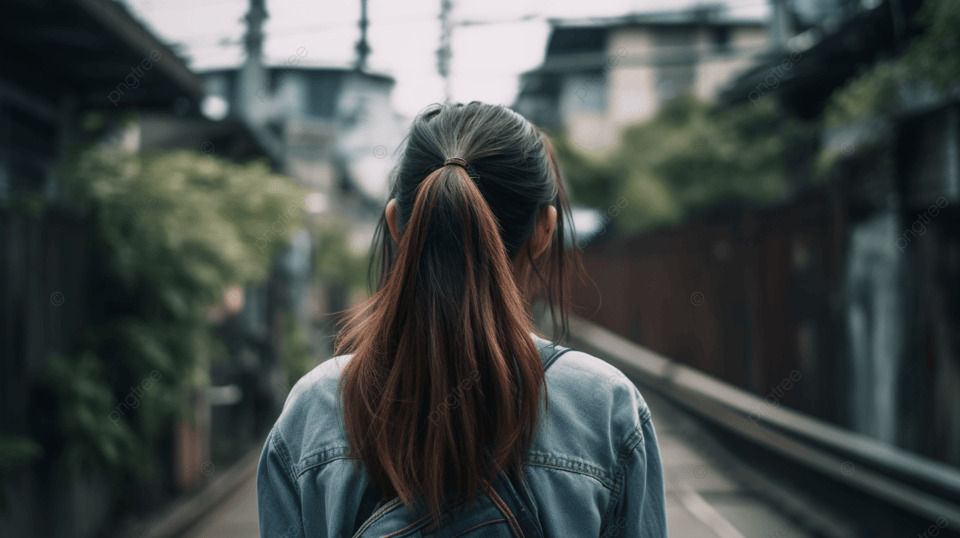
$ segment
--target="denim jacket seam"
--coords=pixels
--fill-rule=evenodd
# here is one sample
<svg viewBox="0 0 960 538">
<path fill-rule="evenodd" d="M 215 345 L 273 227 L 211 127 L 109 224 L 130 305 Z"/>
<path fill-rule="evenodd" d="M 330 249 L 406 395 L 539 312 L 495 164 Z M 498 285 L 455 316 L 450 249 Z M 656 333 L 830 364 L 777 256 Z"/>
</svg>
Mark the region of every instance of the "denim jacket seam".
<svg viewBox="0 0 960 538">
<path fill-rule="evenodd" d="M 302 493 L 300 489 L 300 485 L 298 480 L 299 476 L 295 471 L 293 463 L 288 451 L 284 440 L 282 434 L 279 429 L 275 429 L 270 441 L 274 448 L 279 454 L 285 470 L 295 486 L 298 498 L 302 500 Z"/>
<path fill-rule="evenodd" d="M 614 477 L 609 473 L 597 466 L 587 462 L 571 457 L 542 452 L 531 452 L 528 459 L 528 464 L 534 466 L 557 469 L 581 474 L 595 479 L 599 482 L 606 488 L 612 490 L 613 488 Z"/>
<path fill-rule="evenodd" d="M 611 519 L 613 510 L 616 506 L 623 492 L 624 482 L 624 473 L 628 457 L 642 444 L 643 438 L 643 427 L 650 419 L 650 410 L 645 407 L 640 413 L 641 420 L 633 432 L 629 435 L 621 446 L 618 455 L 615 473 L 614 488 L 608 503 L 607 508 L 604 513 L 604 530 Z"/>
<path fill-rule="evenodd" d="M 312 452 L 308 456 L 301 458 L 301 465 L 296 475 L 297 479 L 310 470 L 320 467 L 337 460 L 348 459 L 355 459 L 348 457 L 350 447 L 343 445 L 335 445 Z"/>
</svg>

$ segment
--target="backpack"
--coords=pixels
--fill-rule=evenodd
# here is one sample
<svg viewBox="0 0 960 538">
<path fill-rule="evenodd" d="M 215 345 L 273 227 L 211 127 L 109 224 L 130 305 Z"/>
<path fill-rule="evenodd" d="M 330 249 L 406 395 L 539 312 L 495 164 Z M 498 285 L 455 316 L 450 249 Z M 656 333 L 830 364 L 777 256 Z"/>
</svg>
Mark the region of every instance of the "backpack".
<svg viewBox="0 0 960 538">
<path fill-rule="evenodd" d="M 487 487 L 471 501 L 458 504 L 443 511 L 441 517 L 441 527 L 428 534 L 424 534 L 433 520 L 427 512 L 417 513 L 404 506 L 397 497 L 376 508 L 377 499 L 381 498 L 379 488 L 370 483 L 362 499 L 355 523 L 353 538 L 409 537 L 460 538 L 490 537 L 497 538 L 543 538 L 543 532 L 535 511 L 536 505 L 524 473 L 520 474 L 518 483 L 501 470 L 492 484 Z M 539 350 L 544 372 L 561 355 L 571 349 L 551 344 Z"/>
</svg>

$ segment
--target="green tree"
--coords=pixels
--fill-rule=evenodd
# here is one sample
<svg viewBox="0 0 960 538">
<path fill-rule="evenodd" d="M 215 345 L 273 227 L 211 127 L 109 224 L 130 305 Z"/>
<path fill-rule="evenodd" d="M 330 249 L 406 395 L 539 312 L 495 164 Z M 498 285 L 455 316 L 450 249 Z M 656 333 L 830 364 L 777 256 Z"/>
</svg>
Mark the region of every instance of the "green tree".
<svg viewBox="0 0 960 538">
<path fill-rule="evenodd" d="M 918 12 L 914 22 L 917 27 L 919 35 L 913 39 L 899 57 L 881 61 L 864 70 L 835 92 L 829 100 L 824 115 L 824 123 L 827 128 L 835 128 L 854 122 L 872 118 L 890 118 L 896 115 L 902 107 L 900 89 L 905 86 L 928 85 L 940 91 L 956 90 L 960 75 L 960 3 L 953 0 L 927 0 Z"/>
<path fill-rule="evenodd" d="M 259 161 L 242 164 L 188 150 L 145 152 L 141 154 L 106 152 L 91 145 L 76 150 L 63 168 L 62 177 L 69 201 L 88 213 L 93 245 L 91 280 L 96 311 L 75 355 L 50 357 L 35 379 L 39 403 L 47 409 L 36 414 L 50 420 L 37 422 L 34 435 L 53 448 L 63 472 L 68 475 L 98 470 L 120 481 L 146 479 L 156 471 L 157 441 L 170 433 L 174 419 L 190 419 L 189 395 L 206 384 L 210 361 L 225 359 L 225 348 L 213 335 L 207 313 L 228 286 L 252 286 L 267 279 L 272 262 L 286 246 L 289 235 L 302 225 L 305 190 Z"/>
<path fill-rule="evenodd" d="M 772 103 L 763 101 L 757 104 L 722 109 L 691 97 L 674 99 L 649 121 L 624 129 L 615 152 L 609 158 L 601 159 L 578 152 L 564 136 L 556 136 L 555 146 L 574 201 L 600 209 L 616 205 L 618 199 L 626 200 L 622 209 L 610 217 L 624 232 L 636 232 L 679 222 L 701 212 L 725 205 L 748 203 L 760 204 L 787 196 L 791 187 L 791 177 L 785 166 L 786 152 L 799 136 L 809 136 L 806 130 L 777 112 Z M 778 137 L 773 133 L 789 133 Z"/>
</svg>

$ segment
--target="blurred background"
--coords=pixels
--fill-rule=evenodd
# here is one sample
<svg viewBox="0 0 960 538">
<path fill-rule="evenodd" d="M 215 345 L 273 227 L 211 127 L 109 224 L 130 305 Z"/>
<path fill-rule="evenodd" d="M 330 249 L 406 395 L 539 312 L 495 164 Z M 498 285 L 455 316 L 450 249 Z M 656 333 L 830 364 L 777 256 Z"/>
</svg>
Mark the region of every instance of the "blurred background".
<svg viewBox="0 0 960 538">
<path fill-rule="evenodd" d="M 576 284 L 573 345 L 611 361 L 637 383 L 652 408 L 665 464 L 671 537 L 950 536 L 960 531 L 960 7 L 956 0 L 595 0 L 590 2 L 414 0 L 409 2 L 268 0 L 5 0 L 0 13 L 0 536 L 258 536 L 254 474 L 262 442 L 296 379 L 330 356 L 338 313 L 366 297 L 370 239 L 387 197 L 387 178 L 411 119 L 430 102 L 478 100 L 510 106 L 548 132 L 558 151 L 588 276 Z"/>
</svg>

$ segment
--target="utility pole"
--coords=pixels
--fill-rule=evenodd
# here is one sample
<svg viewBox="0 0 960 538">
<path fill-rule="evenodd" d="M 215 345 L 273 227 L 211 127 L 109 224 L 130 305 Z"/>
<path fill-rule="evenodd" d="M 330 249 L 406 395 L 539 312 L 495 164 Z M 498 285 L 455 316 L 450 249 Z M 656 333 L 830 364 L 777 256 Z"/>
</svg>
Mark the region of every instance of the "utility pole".
<svg viewBox="0 0 960 538">
<path fill-rule="evenodd" d="M 441 0 L 441 12 L 439 17 L 441 21 L 441 34 L 440 45 L 437 51 L 437 69 L 444 81 L 444 89 L 445 103 L 450 103 L 452 96 L 450 77 L 450 67 L 452 56 L 452 32 L 455 27 L 480 26 L 508 23 L 515 23 L 534 20 L 545 20 L 541 14 L 529 14 L 521 17 L 498 20 L 461 20 L 454 22 L 450 19 L 453 6 L 453 0 Z"/>
<path fill-rule="evenodd" d="M 238 116 L 244 119 L 250 128 L 252 133 L 270 154 L 279 160 L 283 160 L 284 150 L 282 140 L 265 126 L 275 107 L 272 94 L 267 81 L 267 72 L 263 58 L 263 46 L 265 38 L 263 26 L 268 16 L 265 6 L 265 0 L 249 0 L 249 10 L 245 17 L 247 29 L 244 39 L 246 58 L 240 69 L 237 84 Z"/>
<path fill-rule="evenodd" d="M 265 0 L 249 0 L 249 10 L 245 17 L 247 28 L 244 38 L 245 60 L 240 72 L 238 84 L 238 93 L 240 108 L 240 115 L 256 123 L 265 107 L 263 105 L 266 94 L 266 75 L 263 63 L 263 46 L 264 38 L 263 25 L 268 16 L 265 6 Z"/>
<path fill-rule="evenodd" d="M 361 34 L 355 48 L 357 55 L 355 66 L 356 71 L 362 71 L 366 69 L 367 58 L 371 50 L 367 38 L 368 17 L 367 14 L 367 0 L 361 0 L 361 17 L 359 23 Z"/>
<path fill-rule="evenodd" d="M 785 50 L 787 47 L 787 42 L 792 38 L 794 34 L 791 22 L 791 14 L 787 4 L 787 0 L 771 0 L 770 38 L 771 48 L 778 50 Z"/>
<path fill-rule="evenodd" d="M 452 0 L 441 0 L 441 11 L 440 15 L 441 25 L 441 33 L 440 46 L 437 51 L 438 61 L 438 72 L 443 79 L 444 87 L 444 103 L 449 103 L 451 99 L 450 70 L 450 60 L 452 56 L 451 43 L 451 37 L 453 25 L 450 20 L 450 12 L 452 9 Z"/>
</svg>

